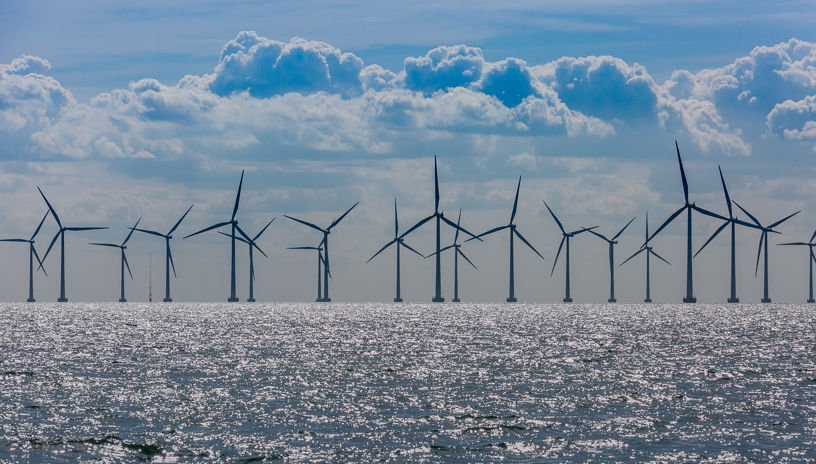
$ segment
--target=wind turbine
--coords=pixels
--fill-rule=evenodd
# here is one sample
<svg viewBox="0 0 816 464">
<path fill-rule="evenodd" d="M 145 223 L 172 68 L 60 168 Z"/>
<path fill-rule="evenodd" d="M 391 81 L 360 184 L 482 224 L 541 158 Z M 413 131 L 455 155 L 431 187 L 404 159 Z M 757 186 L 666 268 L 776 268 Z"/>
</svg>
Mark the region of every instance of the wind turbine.
<svg viewBox="0 0 816 464">
<path fill-rule="evenodd" d="M 131 229 L 124 241 L 119 245 L 112 243 L 99 243 L 93 242 L 88 244 L 92 245 L 116 248 L 120 249 L 121 260 L 120 264 L 121 270 L 121 290 L 119 302 L 126 302 L 125 291 L 125 284 L 124 271 L 126 266 L 132 280 L 133 276 L 127 260 L 125 251 L 127 248 L 126 243 L 128 242 L 141 219 L 141 217 Z"/>
<path fill-rule="evenodd" d="M 322 298 L 318 300 L 322 302 L 330 302 L 328 279 L 330 274 L 328 237 L 331 232 L 331 229 L 339 224 L 346 215 L 359 204 L 359 201 L 343 213 L 340 217 L 336 219 L 325 229 L 309 222 L 286 215 L 283 215 L 290 219 L 322 232 L 324 236 L 319 245 L 323 247 L 324 261 L 324 278 L 323 282 L 324 286 Z"/>
<path fill-rule="evenodd" d="M 458 257 L 461 255 L 474 269 L 478 269 L 467 256 L 461 250 L 461 244 L 458 244 L 459 226 L 461 218 L 461 210 L 460 208 L 458 220 L 456 224 L 457 226 L 453 244 L 443 248 L 425 257 L 427 258 L 433 255 L 438 255 L 446 250 L 451 248 L 455 250 L 454 257 L 455 266 L 454 283 L 454 297 L 451 302 L 460 302 L 458 295 Z"/>
<path fill-rule="evenodd" d="M 618 243 L 616 240 L 635 219 L 634 217 L 610 239 L 603 235 L 592 230 L 587 230 L 591 233 L 602 239 L 608 243 L 609 255 L 610 281 L 610 297 L 607 302 L 613 303 L 616 302 L 614 294 L 614 245 Z"/>
<path fill-rule="evenodd" d="M 544 203 L 550 213 L 558 226 L 562 233 L 562 237 L 551 272 L 551 276 L 552 276 L 565 241 L 566 242 L 565 285 L 565 297 L 562 302 L 572 302 L 570 291 L 570 239 L 576 235 L 597 228 L 597 225 L 590 228 L 585 227 L 571 232 L 566 232 L 562 224 L 546 202 Z"/>
<path fill-rule="evenodd" d="M 184 237 L 185 239 L 208 231 L 222 227 L 226 225 L 231 225 L 231 277 L 230 296 L 227 302 L 237 302 L 236 289 L 235 258 L 235 249 L 236 231 L 247 240 L 250 240 L 247 234 L 238 226 L 238 222 L 235 218 L 238 210 L 244 173 L 243 169 L 241 176 L 233 210 L 230 220 L 207 227 Z"/>
<path fill-rule="evenodd" d="M 681 158 L 677 141 L 675 142 L 685 200 L 685 204 L 672 214 L 666 220 L 651 236 L 647 238 L 647 242 L 653 238 L 683 212 L 687 211 L 687 256 L 686 291 L 686 295 L 683 299 L 683 303 L 694 303 L 698 300 L 693 295 L 693 279 L 692 256 L 692 209 L 702 214 L 722 220 L 726 220 L 726 218 L 697 206 L 693 203 L 689 203 L 688 192 L 688 186 Z"/>
<path fill-rule="evenodd" d="M 320 246 L 314 247 L 308 246 L 290 247 L 286 248 L 293 250 L 316 250 L 318 258 L 317 277 L 317 302 L 323 301 L 322 297 L 321 276 L 322 270 L 321 265 L 325 265 L 324 260 L 322 253 L 322 240 L 319 245 Z M 331 275 L 329 272 L 329 278 Z"/>
<path fill-rule="evenodd" d="M 434 213 L 418 222 L 399 237 L 404 237 L 423 225 L 432 219 L 436 219 L 436 255 L 435 294 L 431 301 L 436 302 L 445 302 L 441 294 L 441 264 L 439 252 L 441 248 L 440 233 L 441 221 L 456 229 L 461 230 L 472 237 L 476 237 L 473 234 L 444 217 L 444 214 L 439 211 L 439 203 L 440 199 L 438 179 L 437 159 L 434 155 L 434 188 L 435 200 Z"/>
<path fill-rule="evenodd" d="M 61 257 L 60 274 L 60 295 L 57 302 L 68 302 L 65 293 L 65 232 L 70 231 L 83 231 L 108 229 L 108 227 L 64 227 L 61 222 L 56 212 L 40 188 L 37 188 L 48 207 L 51 213 L 58 225 L 59 229 L 52 240 L 40 264 L 40 268 L 42 268 L 42 263 L 46 260 L 49 253 L 58 238 L 60 238 Z"/>
<path fill-rule="evenodd" d="M 755 278 L 757 274 L 759 262 L 762 251 L 763 245 L 765 250 L 764 257 L 764 295 L 761 301 L 763 303 L 769 303 L 772 301 L 769 297 L 768 272 L 768 233 L 770 232 L 780 234 L 782 233 L 772 229 L 799 213 L 800 211 L 795 212 L 784 218 L 773 223 L 766 227 L 761 225 L 759 221 L 754 216 L 749 213 L 735 201 L 734 202 L 757 226 L 762 231 L 760 236 L 757 259 L 755 271 Z"/>
<path fill-rule="evenodd" d="M 521 175 L 519 178 L 516 194 L 510 219 L 507 225 L 496 227 L 479 235 L 475 238 L 480 238 L 505 229 L 509 229 L 509 295 L 506 302 L 516 302 L 514 282 L 514 237 L 516 236 L 543 260 L 544 258 L 522 235 L 517 229 L 514 219 L 516 214 L 521 180 Z M 466 242 L 474 239 L 473 238 L 466 240 Z"/>
<path fill-rule="evenodd" d="M 730 296 L 727 301 L 730 303 L 738 303 L 739 300 L 736 294 L 736 281 L 735 258 L 736 254 L 735 249 L 735 225 L 738 224 L 752 228 L 758 228 L 754 225 L 735 218 L 732 211 L 732 204 L 724 179 L 720 165 L 718 167 L 729 216 L 723 223 L 694 255 L 694 259 L 729 223 L 731 226 L 731 277 Z"/>
<path fill-rule="evenodd" d="M 146 229 L 134 228 L 134 230 L 153 235 L 164 238 L 166 247 L 166 290 L 164 302 L 173 302 L 170 293 L 170 271 L 171 265 L 173 272 L 175 278 L 176 272 L 170 248 L 170 242 L 173 233 L 179 226 L 194 205 L 191 205 L 188 209 L 169 231 L 165 234 L 159 233 L 161 232 Z"/>
<path fill-rule="evenodd" d="M 395 197 L 394 204 L 395 234 L 393 239 L 385 245 L 370 258 L 368 259 L 367 263 L 374 259 L 379 254 L 390 246 L 396 243 L 396 294 L 393 302 L 402 302 L 400 280 L 400 247 L 403 246 L 422 257 L 423 255 L 405 243 L 403 238 L 399 236 L 399 232 L 397 210 L 397 203 Z"/>
<path fill-rule="evenodd" d="M 645 236 L 646 238 L 644 243 L 639 250 L 632 255 L 619 265 L 621 266 L 635 257 L 642 252 L 646 250 L 646 296 L 644 300 L 645 303 L 651 303 L 652 301 L 650 297 L 650 255 L 653 255 L 670 266 L 670 263 L 654 251 L 652 247 L 648 245 L 649 232 L 648 223 L 648 213 L 646 213 L 645 223 Z"/>
<path fill-rule="evenodd" d="M 246 302 L 255 302 L 254 295 L 254 282 L 255 278 L 253 254 L 253 247 L 257 249 L 263 256 L 268 258 L 267 254 L 255 243 L 276 218 L 273 216 L 273 219 L 256 234 L 251 240 L 247 240 L 240 237 L 235 237 L 235 239 L 247 244 L 249 249 L 250 274 L 249 279 L 249 297 Z M 230 238 L 230 235 L 219 231 L 219 233 Z"/>
<path fill-rule="evenodd" d="M 812 303 L 816 302 L 814 299 L 813 290 L 813 262 L 816 261 L 816 255 L 814 255 L 813 248 L 816 244 L 813 239 L 816 239 L 816 232 L 815 230 L 810 239 L 808 243 L 802 242 L 796 242 L 782 243 L 778 245 L 785 246 L 807 246 L 809 249 L 809 297 L 806 303 Z"/>
<path fill-rule="evenodd" d="M 32 235 L 29 239 L 0 239 L 0 241 L 7 242 L 19 242 L 28 243 L 29 247 L 29 296 L 26 302 L 35 302 L 33 291 L 33 260 L 35 257 L 46 276 L 45 270 L 42 265 L 42 262 L 34 246 L 35 238 L 38 234 L 43 224 L 49 213 L 47 210 L 41 221 Z"/>
</svg>

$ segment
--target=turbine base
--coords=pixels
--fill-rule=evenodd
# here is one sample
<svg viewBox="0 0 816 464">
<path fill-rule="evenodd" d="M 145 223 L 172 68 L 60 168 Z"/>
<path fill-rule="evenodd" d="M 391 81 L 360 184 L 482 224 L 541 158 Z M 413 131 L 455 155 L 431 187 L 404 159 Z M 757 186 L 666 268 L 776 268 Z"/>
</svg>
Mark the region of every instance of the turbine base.
<svg viewBox="0 0 816 464">
<path fill-rule="evenodd" d="M 568 297 L 563 299 L 563 302 L 567 303 L 571 303 L 573 301 L 572 298 Z"/>
<path fill-rule="evenodd" d="M 696 297 L 690 296 L 691 297 L 686 297 L 682 299 L 683 303 L 696 303 L 697 301 Z"/>
<path fill-rule="evenodd" d="M 727 300 L 728 303 L 739 303 L 739 298 L 735 297 L 732 297 Z"/>
<path fill-rule="evenodd" d="M 239 300 L 239 299 L 234 297 L 230 297 L 229 299 L 228 297 L 228 302 L 238 302 Z"/>
<path fill-rule="evenodd" d="M 807 302 L 808 303 L 816 303 L 816 300 L 812 299 L 808 299 Z M 32 299 L 31 301 L 33 301 Z"/>
<path fill-rule="evenodd" d="M 762 298 L 761 301 L 763 303 L 770 303 L 771 301 L 771 299 L 769 298 Z"/>
<path fill-rule="evenodd" d="M 394 298 L 393 301 L 396 302 L 403 302 L 403 299 L 401 298 Z"/>
<path fill-rule="evenodd" d="M 61 302 L 67 302 L 68 300 L 67 298 L 61 297 L 56 301 Z"/>
<path fill-rule="evenodd" d="M 117 301 L 122 302 L 126 302 L 128 301 L 124 298 L 121 298 Z"/>
<path fill-rule="evenodd" d="M 608 301 L 610 303 L 615 303 L 616 301 L 616 299 L 614 298 L 609 298 Z"/>
<path fill-rule="evenodd" d="M 249 298 L 245 301 L 250 302 L 254 302 L 257 301 L 253 298 Z"/>
<path fill-rule="evenodd" d="M 517 299 L 514 297 L 508 297 L 506 300 L 506 302 L 510 303 L 517 302 Z"/>
<path fill-rule="evenodd" d="M 433 299 L 432 297 L 432 302 L 445 302 L 444 297 L 434 297 Z"/>
<path fill-rule="evenodd" d="M 37 301 L 33 298 L 29 298 L 25 301 L 30 302 L 34 302 Z"/>
<path fill-rule="evenodd" d="M 161 301 L 166 302 L 171 302 L 173 301 L 172 298 L 165 298 Z"/>
<path fill-rule="evenodd" d="M 650 303 L 653 301 L 649 298 L 645 299 L 644 298 L 644 303 Z"/>
<path fill-rule="evenodd" d="M 331 302 L 331 299 L 329 298 L 321 298 L 316 300 L 318 302 Z"/>
<path fill-rule="evenodd" d="M 460 302 L 460 299 L 456 298 L 455 298 L 450 301 L 452 302 Z"/>
</svg>

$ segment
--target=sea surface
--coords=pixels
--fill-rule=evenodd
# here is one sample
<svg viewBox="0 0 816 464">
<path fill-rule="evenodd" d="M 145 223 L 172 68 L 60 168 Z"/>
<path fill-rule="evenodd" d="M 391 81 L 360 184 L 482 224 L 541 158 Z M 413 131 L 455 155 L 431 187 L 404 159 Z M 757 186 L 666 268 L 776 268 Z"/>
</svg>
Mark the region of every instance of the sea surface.
<svg viewBox="0 0 816 464">
<path fill-rule="evenodd" d="M 291 462 L 559 462 L 567 461 L 742 462 L 816 462 L 816 306 L 743 305 L 311 304 L 20 304 L 0 304 L 0 461 L 59 462 L 224 462 L 286 461 Z"/>
</svg>

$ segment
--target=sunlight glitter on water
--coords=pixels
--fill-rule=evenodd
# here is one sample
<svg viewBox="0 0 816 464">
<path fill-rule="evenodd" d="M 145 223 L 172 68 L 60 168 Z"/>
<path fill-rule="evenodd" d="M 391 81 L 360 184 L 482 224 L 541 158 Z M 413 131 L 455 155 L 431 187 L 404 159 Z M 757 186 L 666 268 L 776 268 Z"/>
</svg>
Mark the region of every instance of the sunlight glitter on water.
<svg viewBox="0 0 816 464">
<path fill-rule="evenodd" d="M 7 304 L 1 309 L 7 321 L 0 330 L 0 427 L 0 459 L 9 461 L 146 460 L 173 462 L 273 459 L 301 462 L 345 461 L 510 462 L 582 460 L 727 461 L 816 461 L 816 318 L 808 306 L 732 305 L 578 305 L 262 304 L 173 304 Z"/>
</svg>

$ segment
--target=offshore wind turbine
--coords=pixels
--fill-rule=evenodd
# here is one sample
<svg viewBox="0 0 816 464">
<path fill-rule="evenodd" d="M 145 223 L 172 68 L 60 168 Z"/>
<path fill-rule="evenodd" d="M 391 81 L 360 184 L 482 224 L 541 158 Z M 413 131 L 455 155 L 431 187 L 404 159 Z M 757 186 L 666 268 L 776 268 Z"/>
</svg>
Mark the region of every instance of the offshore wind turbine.
<svg viewBox="0 0 816 464">
<path fill-rule="evenodd" d="M 402 238 L 406 236 L 432 219 L 436 219 L 436 247 L 435 251 L 436 257 L 435 263 L 436 267 L 435 280 L 435 294 L 431 301 L 436 302 L 444 302 L 441 292 L 441 268 L 440 253 L 441 246 L 440 235 L 441 221 L 456 229 L 461 230 L 472 237 L 476 237 L 473 234 L 444 217 L 444 214 L 439 211 L 439 203 L 440 199 L 438 178 L 437 161 L 436 155 L 434 157 L 434 193 L 435 197 L 434 210 L 433 214 L 419 221 L 400 236 Z"/>
<path fill-rule="evenodd" d="M 612 303 L 616 301 L 614 294 L 614 245 L 618 243 L 616 240 L 635 219 L 634 217 L 610 239 L 603 235 L 592 230 L 587 230 L 591 233 L 602 239 L 608 243 L 609 255 L 610 281 L 610 295 L 608 302 Z"/>
<path fill-rule="evenodd" d="M 761 225 L 761 223 L 752 215 L 735 201 L 733 202 L 756 224 L 758 229 L 762 230 L 760 237 L 755 272 L 755 278 L 757 276 L 760 257 L 762 253 L 763 245 L 765 250 L 764 257 L 764 291 L 761 303 L 770 303 L 771 301 L 769 294 L 768 257 L 768 233 L 782 234 L 772 228 L 776 227 L 786 221 L 800 212 L 799 210 L 773 223 L 766 227 Z"/>
<path fill-rule="evenodd" d="M 65 232 L 70 231 L 83 231 L 108 229 L 108 227 L 67 227 L 63 226 L 56 212 L 40 188 L 37 188 L 48 207 L 51 213 L 58 225 L 59 229 L 52 240 L 46 252 L 43 256 L 40 266 L 42 269 L 42 263 L 46 260 L 49 253 L 58 238 L 60 238 L 61 258 L 60 271 L 60 295 L 57 302 L 67 302 L 65 291 Z"/>
<path fill-rule="evenodd" d="M 47 210 L 39 224 L 32 235 L 29 239 L 0 239 L 0 241 L 7 242 L 18 242 L 27 243 L 29 246 L 29 294 L 27 302 L 35 302 L 33 291 L 33 260 L 36 259 L 46 276 L 47 274 L 42 266 L 42 262 L 34 246 L 35 238 L 38 234 L 43 224 L 49 213 Z"/>
<path fill-rule="evenodd" d="M 227 302 L 237 302 L 236 289 L 235 258 L 235 249 L 236 231 L 245 239 L 250 240 L 247 234 L 238 226 L 238 222 L 235 218 L 238 210 L 244 172 L 242 169 L 241 176 L 232 214 L 230 220 L 207 227 L 184 237 L 185 239 L 202 233 L 228 225 L 231 225 L 231 277 L 230 296 Z"/>
<path fill-rule="evenodd" d="M 249 252 L 250 275 L 249 278 L 249 297 L 247 298 L 247 302 L 255 302 L 254 295 L 254 282 L 255 278 L 253 254 L 253 248 L 256 248 L 263 256 L 268 258 L 267 254 L 255 243 L 276 218 L 275 217 L 266 225 L 249 241 L 240 237 L 234 237 L 238 240 L 244 243 L 248 244 Z M 219 233 L 230 238 L 230 235 L 219 231 Z"/>
<path fill-rule="evenodd" d="M 727 225 L 731 224 L 731 276 L 730 295 L 727 301 L 730 303 L 738 303 L 739 300 L 736 294 L 736 270 L 735 262 L 736 258 L 735 243 L 735 225 L 738 224 L 752 228 L 758 228 L 754 225 L 740 220 L 733 215 L 732 204 L 724 179 L 720 166 L 718 165 L 719 172 L 728 211 L 728 217 L 723 223 L 694 255 L 694 259 Z"/>
<path fill-rule="evenodd" d="M 809 264 L 809 297 L 806 303 L 812 303 L 816 302 L 814 299 L 813 288 L 813 262 L 816 261 L 816 255 L 814 255 L 813 248 L 816 244 L 813 239 L 816 239 L 816 232 L 815 230 L 808 242 L 792 242 L 777 244 L 783 246 L 807 246 L 809 250 L 809 256 L 808 260 Z"/>
<path fill-rule="evenodd" d="M 146 229 L 134 228 L 134 230 L 164 238 L 166 247 L 166 289 L 164 302 L 172 302 L 170 287 L 170 268 L 172 267 L 174 277 L 176 276 L 176 272 L 170 248 L 170 242 L 173 233 L 179 226 L 194 205 L 191 205 L 188 209 L 169 231 L 165 234 L 159 233 L 161 232 Z"/>
<path fill-rule="evenodd" d="M 455 249 L 454 256 L 454 297 L 451 302 L 460 302 L 458 295 L 458 257 L 461 255 L 474 269 L 478 269 L 466 255 L 461 250 L 461 244 L 458 244 L 459 226 L 461 219 L 461 208 L 457 222 L 457 227 L 454 239 L 453 244 L 443 248 L 438 251 L 424 257 L 427 258 L 433 255 L 438 255 L 448 249 Z"/>
<path fill-rule="evenodd" d="M 376 252 L 372 257 L 368 259 L 367 263 L 374 259 L 379 254 L 390 246 L 396 243 L 396 294 L 393 302 L 402 302 L 401 293 L 400 270 L 400 247 L 403 246 L 422 257 L 423 255 L 405 243 L 403 238 L 399 236 L 398 218 L 397 211 L 397 203 L 395 197 L 394 204 L 394 239 L 389 242 Z"/>
<path fill-rule="evenodd" d="M 141 217 L 131 229 L 124 241 L 119 245 L 112 243 L 100 243 L 94 242 L 88 243 L 91 245 L 116 248 L 119 248 L 121 259 L 120 265 L 121 269 L 121 290 L 119 302 L 126 302 L 125 291 L 125 284 L 124 271 L 126 266 L 132 280 L 133 280 L 133 276 L 127 260 L 125 251 L 127 248 L 126 243 L 128 242 L 141 219 Z"/>
<path fill-rule="evenodd" d="M 650 256 L 653 255 L 665 263 L 670 265 L 671 264 L 652 249 L 654 248 L 648 245 L 649 237 L 648 217 L 648 213 L 646 213 L 645 223 L 645 236 L 646 238 L 644 243 L 639 250 L 632 255 L 619 265 L 621 266 L 635 257 L 642 252 L 646 250 L 646 293 L 644 301 L 646 303 L 651 303 L 652 301 L 650 297 Z"/>
<path fill-rule="evenodd" d="M 322 290 L 321 283 L 322 265 L 325 265 L 324 260 L 322 253 L 322 240 L 318 246 L 307 246 L 289 247 L 286 249 L 295 250 L 316 250 L 318 259 L 317 264 L 317 297 L 315 301 L 319 302 L 322 301 Z M 331 277 L 330 272 L 327 276 Z"/>
<path fill-rule="evenodd" d="M 562 237 L 551 272 L 551 276 L 552 276 L 565 241 L 566 241 L 565 285 L 565 297 L 562 302 L 572 302 L 570 290 L 570 239 L 579 234 L 597 228 L 597 225 L 589 228 L 585 227 L 568 233 L 564 228 L 562 224 L 549 206 L 545 201 L 544 203 L 550 213 L 558 226 L 562 233 Z"/>
<path fill-rule="evenodd" d="M 324 229 L 312 223 L 286 215 L 283 216 L 319 231 L 323 233 L 323 238 L 319 245 L 323 247 L 324 263 L 324 278 L 323 283 L 324 285 L 322 298 L 318 300 L 322 302 L 330 302 L 328 279 L 330 274 L 328 238 L 332 228 L 338 225 L 345 217 L 352 210 L 359 204 L 359 200 L 347 210 L 338 218 L 333 221 L 328 227 Z"/>
<path fill-rule="evenodd" d="M 694 203 L 689 203 L 688 190 L 688 185 L 681 158 L 677 141 L 675 141 L 677 155 L 680 171 L 685 201 L 684 205 L 672 214 L 663 223 L 651 236 L 647 238 L 647 242 L 657 235 L 668 225 L 683 212 L 687 211 L 687 258 L 686 262 L 687 266 L 686 281 L 686 295 L 683 299 L 683 303 L 695 303 L 697 300 L 693 293 L 692 243 L 692 210 L 699 212 L 699 213 L 725 221 L 725 217 L 719 215 L 699 207 Z"/>
<path fill-rule="evenodd" d="M 514 279 L 514 239 L 516 236 L 543 260 L 544 258 L 523 236 L 518 230 L 514 220 L 517 210 L 521 179 L 519 175 L 519 179 L 510 219 L 507 225 L 496 227 L 478 235 L 476 238 L 480 238 L 505 229 L 509 230 L 509 295 L 506 302 L 516 302 Z M 465 242 L 473 240 L 472 237 Z"/>
</svg>

